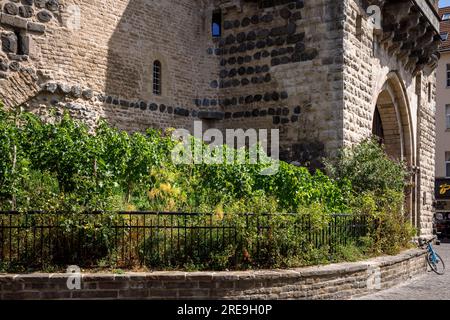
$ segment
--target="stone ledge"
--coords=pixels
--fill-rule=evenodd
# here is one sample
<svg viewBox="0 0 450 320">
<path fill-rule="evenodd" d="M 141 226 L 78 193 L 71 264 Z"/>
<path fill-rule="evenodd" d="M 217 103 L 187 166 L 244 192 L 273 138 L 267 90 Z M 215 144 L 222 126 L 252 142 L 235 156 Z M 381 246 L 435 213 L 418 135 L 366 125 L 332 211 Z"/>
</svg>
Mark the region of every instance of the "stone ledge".
<svg viewBox="0 0 450 320">
<path fill-rule="evenodd" d="M 311 267 L 282 270 L 270 270 L 223 272 L 170 272 L 166 271 L 146 273 L 104 274 L 82 274 L 82 290 L 71 291 L 66 288 L 67 274 L 0 274 L 0 299 L 8 300 L 15 299 L 175 299 L 317 299 L 347 299 L 394 286 L 426 271 L 427 267 L 424 250 L 414 249 L 402 253 L 396 256 L 380 257 L 360 262 L 335 264 Z M 373 286 L 374 276 L 379 276 L 378 286 Z"/>
</svg>

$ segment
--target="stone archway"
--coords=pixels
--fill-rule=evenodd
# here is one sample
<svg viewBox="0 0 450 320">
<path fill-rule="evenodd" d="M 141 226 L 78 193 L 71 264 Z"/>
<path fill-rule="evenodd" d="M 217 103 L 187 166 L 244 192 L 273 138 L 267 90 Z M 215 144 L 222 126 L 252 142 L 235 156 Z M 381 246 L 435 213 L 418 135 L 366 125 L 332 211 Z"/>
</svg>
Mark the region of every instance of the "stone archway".
<svg viewBox="0 0 450 320">
<path fill-rule="evenodd" d="M 411 113 L 408 100 L 402 82 L 397 73 L 392 72 L 388 76 L 386 81 L 378 95 L 373 113 L 373 124 L 372 133 L 380 138 L 385 147 L 387 154 L 394 159 L 405 162 L 410 166 L 414 166 L 415 162 L 414 142 Z"/>
<path fill-rule="evenodd" d="M 387 154 L 392 158 L 396 160 L 405 162 L 412 169 L 415 165 L 415 147 L 411 112 L 405 89 L 402 81 L 396 72 L 390 72 L 378 95 L 374 108 L 372 133 L 379 138 L 380 142 L 384 145 Z M 418 218 L 417 213 L 418 212 L 416 202 L 417 196 L 416 177 L 412 177 L 411 184 L 413 187 L 406 191 L 405 213 L 409 216 L 413 225 L 417 225 Z"/>
</svg>

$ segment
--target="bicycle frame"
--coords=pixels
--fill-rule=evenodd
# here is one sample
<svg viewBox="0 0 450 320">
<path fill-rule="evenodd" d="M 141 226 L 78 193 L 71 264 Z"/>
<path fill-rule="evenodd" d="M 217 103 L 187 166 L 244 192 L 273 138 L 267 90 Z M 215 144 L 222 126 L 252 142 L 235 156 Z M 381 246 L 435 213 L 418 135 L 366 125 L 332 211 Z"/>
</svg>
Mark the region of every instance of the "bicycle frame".
<svg viewBox="0 0 450 320">
<path fill-rule="evenodd" d="M 438 264 L 439 260 L 436 255 L 433 247 L 431 243 L 432 242 L 428 243 L 427 250 L 431 255 L 432 262 L 436 264 L 437 262 Z"/>
</svg>

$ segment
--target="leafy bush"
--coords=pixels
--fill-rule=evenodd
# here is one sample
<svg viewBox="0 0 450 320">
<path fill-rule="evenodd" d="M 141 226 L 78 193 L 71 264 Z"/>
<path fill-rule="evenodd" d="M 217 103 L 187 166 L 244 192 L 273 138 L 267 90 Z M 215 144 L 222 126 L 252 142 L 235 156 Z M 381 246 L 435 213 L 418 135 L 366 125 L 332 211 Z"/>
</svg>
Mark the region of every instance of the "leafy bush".
<svg viewBox="0 0 450 320">
<path fill-rule="evenodd" d="M 403 194 L 407 173 L 403 165 L 388 158 L 383 150 L 375 141 L 369 140 L 342 152 L 340 156 L 327 164 L 328 176 L 319 170 L 312 174 L 307 169 L 280 162 L 279 170 L 275 175 L 267 176 L 259 174 L 268 164 L 237 163 L 233 160 L 224 164 L 174 164 L 171 160 L 172 151 L 180 142 L 170 138 L 170 131 L 149 130 L 144 133 L 129 134 L 111 127 L 102 121 L 93 133 L 85 125 L 70 118 L 67 114 L 46 122 L 29 113 L 5 112 L 0 107 L 0 210 L 39 210 L 59 214 L 59 220 L 53 221 L 62 231 L 57 240 L 57 246 L 74 255 L 65 257 L 58 252 L 50 252 L 50 263 L 61 264 L 72 261 L 80 256 L 79 247 L 89 257 L 87 264 L 111 265 L 117 262 L 125 248 L 116 246 L 111 223 L 117 222 L 118 216 L 108 214 L 78 219 L 86 211 L 116 212 L 121 211 L 187 212 L 200 214 L 189 216 L 177 224 L 187 223 L 194 227 L 186 230 L 168 229 L 155 231 L 150 239 L 141 237 L 130 229 L 120 235 L 132 242 L 140 259 L 153 268 L 225 269 L 233 267 L 243 268 L 260 267 L 285 267 L 327 262 L 352 255 L 349 248 L 332 256 L 331 248 L 325 245 L 317 249 L 308 238 L 311 232 L 320 232 L 330 225 L 331 213 L 350 213 L 369 216 L 373 227 L 361 243 L 357 243 L 366 254 L 394 253 L 406 246 L 412 233 L 402 214 Z M 241 241 L 229 242 L 221 232 L 213 239 L 203 236 L 206 229 L 196 228 L 210 218 L 212 213 L 214 218 L 209 226 L 220 230 L 231 226 Z M 212 152 L 222 151 L 226 154 L 241 155 L 248 160 L 252 150 L 234 150 L 222 145 Z M 264 232 L 256 226 L 249 226 L 244 213 L 250 213 L 265 222 Z M 74 233 L 86 234 L 86 243 L 72 244 L 69 240 Z M 298 233 L 298 227 L 307 219 L 311 228 Z M 205 148 L 210 148 L 193 139 L 192 143 Z M 45 244 L 51 240 L 42 236 L 42 240 Z M 256 257 L 255 245 L 260 248 Z M 131 259 L 126 265 L 137 263 Z M 176 251 L 172 244 L 177 239 Z M 121 221 L 126 228 L 127 219 Z M 29 256 L 30 261 L 37 257 Z"/>
<path fill-rule="evenodd" d="M 343 184 L 349 183 L 353 190 L 348 202 L 352 212 L 363 215 L 367 215 L 370 219 L 369 223 L 372 227 L 368 249 L 373 254 L 395 254 L 409 246 L 415 231 L 407 220 L 404 213 L 405 201 L 405 192 L 408 187 L 408 179 L 410 175 L 404 163 L 389 158 L 382 146 L 373 138 L 364 141 L 357 145 L 343 150 L 337 158 L 326 162 L 327 170 L 332 178 Z"/>
</svg>

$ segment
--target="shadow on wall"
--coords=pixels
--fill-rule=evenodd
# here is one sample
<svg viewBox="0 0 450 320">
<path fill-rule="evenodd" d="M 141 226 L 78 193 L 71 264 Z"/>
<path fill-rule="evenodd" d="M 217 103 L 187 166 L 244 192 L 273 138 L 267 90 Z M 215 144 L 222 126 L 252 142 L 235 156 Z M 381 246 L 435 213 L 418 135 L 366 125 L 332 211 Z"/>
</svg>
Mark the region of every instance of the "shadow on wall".
<svg viewBox="0 0 450 320">
<path fill-rule="evenodd" d="M 108 44 L 108 53 L 104 116 L 113 125 L 129 131 L 144 130 L 150 127 L 189 127 L 193 120 L 191 116 L 195 98 L 203 95 L 210 77 L 206 73 L 214 64 L 219 66 L 207 52 L 209 31 L 200 0 L 130 0 L 126 6 L 118 24 Z M 160 64 L 159 74 L 154 74 L 155 61 Z M 160 80 L 160 85 L 154 88 L 154 76 Z"/>
</svg>

